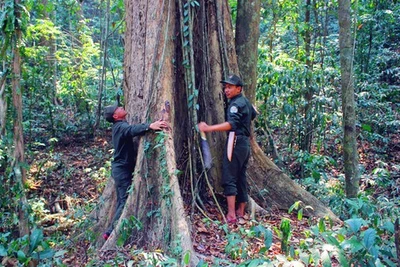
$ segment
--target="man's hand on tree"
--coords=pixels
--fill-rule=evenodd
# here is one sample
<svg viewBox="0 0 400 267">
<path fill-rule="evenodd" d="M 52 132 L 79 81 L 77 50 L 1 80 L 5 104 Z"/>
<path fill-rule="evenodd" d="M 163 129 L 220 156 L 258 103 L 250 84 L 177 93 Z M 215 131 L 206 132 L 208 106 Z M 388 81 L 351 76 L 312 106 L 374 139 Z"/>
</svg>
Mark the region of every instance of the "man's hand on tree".
<svg viewBox="0 0 400 267">
<path fill-rule="evenodd" d="M 157 120 L 159 121 L 156 121 L 150 124 L 149 128 L 153 130 L 162 130 L 163 128 L 167 128 L 168 126 L 167 122 L 161 120 Z"/>
</svg>

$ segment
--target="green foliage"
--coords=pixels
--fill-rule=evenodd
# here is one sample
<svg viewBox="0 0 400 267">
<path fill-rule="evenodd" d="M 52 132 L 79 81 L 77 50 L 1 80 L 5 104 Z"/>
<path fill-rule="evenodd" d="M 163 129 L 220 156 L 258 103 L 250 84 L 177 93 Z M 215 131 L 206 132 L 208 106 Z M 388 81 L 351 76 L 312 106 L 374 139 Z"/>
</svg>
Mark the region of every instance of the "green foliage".
<svg viewBox="0 0 400 267">
<path fill-rule="evenodd" d="M 368 222 L 359 218 L 345 220 L 345 228 L 342 228 L 333 232 L 329 231 L 319 233 L 328 243 L 337 249 L 339 262 L 345 266 L 351 266 L 354 264 L 358 264 L 358 266 L 384 266 L 388 263 L 388 266 L 395 266 L 392 261 L 394 256 L 394 250 L 387 247 L 387 240 L 380 238 L 385 236 L 388 232 L 382 231 L 382 225 L 374 226 L 377 228 L 368 227 Z M 381 234 L 381 236 L 377 236 L 378 230 Z"/>
<path fill-rule="evenodd" d="M 161 253 L 157 252 L 145 253 L 144 251 L 142 254 L 144 257 L 144 261 L 143 259 L 140 263 L 139 261 L 139 266 L 157 266 L 174 267 L 178 266 L 177 261 L 174 259 L 166 256 Z"/>
<path fill-rule="evenodd" d="M 15 5 L 13 1 L 5 1 L 0 16 L 1 33 L 6 38 L 1 38 L 2 56 L 10 48 L 11 34 L 17 29 L 22 29 L 24 44 L 21 48 L 22 76 L 21 85 L 24 90 L 23 96 L 24 128 L 28 136 L 28 146 L 31 139 L 43 141 L 52 136 L 61 136 L 83 129 L 91 133 L 95 117 L 93 113 L 97 107 L 98 91 L 98 77 L 100 62 L 100 44 L 95 27 L 96 18 L 80 20 L 82 15 L 88 7 L 91 16 L 95 15 L 96 7 L 89 4 L 80 6 L 79 2 L 59 1 L 56 6 L 52 1 L 44 5 L 40 2 L 30 1 L 22 1 L 22 5 Z M 105 87 L 118 88 L 120 83 L 120 77 L 118 73 L 122 73 L 122 59 L 123 49 L 119 43 L 113 43 L 119 32 L 115 32 L 106 39 L 110 42 L 108 57 L 110 67 L 109 72 L 106 76 Z M 123 16 L 123 1 L 112 1 L 112 8 L 115 12 L 110 18 L 120 20 Z M 115 98 L 116 91 L 112 90 L 110 92 L 106 90 L 103 99 L 106 103 Z M 17 12 L 22 15 L 19 20 L 16 16 Z M 113 27 L 120 27 L 121 23 L 117 25 L 113 23 Z M 48 14 L 58 14 L 55 17 Z M 83 6 L 83 13 L 79 11 Z M 98 7 L 99 11 L 105 10 Z"/>
<path fill-rule="evenodd" d="M 357 95 L 360 110 L 359 114 L 360 126 L 362 130 L 360 135 L 361 139 L 372 143 L 381 144 L 380 148 L 382 155 L 387 150 L 389 143 L 388 136 L 396 131 L 400 124 L 400 120 L 397 118 L 395 106 L 398 106 L 399 100 L 398 88 L 378 83 L 372 80 L 373 81 L 366 81 L 360 84 L 360 91 Z"/>
<path fill-rule="evenodd" d="M 331 266 L 337 262 L 342 266 L 396 266 L 396 252 L 394 244 L 394 220 L 399 214 L 394 214 L 391 218 L 387 218 L 372 216 L 368 216 L 364 219 L 356 216 L 361 211 L 353 209 L 353 218 L 345 220 L 343 226 L 338 227 L 329 219 L 322 218 L 303 233 L 304 238 L 295 243 L 293 241 L 289 247 L 289 242 L 292 231 L 290 225 L 290 221 L 285 218 L 282 219 L 280 227 L 275 230 L 282 243 L 282 250 L 288 251 L 286 256 L 278 255 L 272 259 L 265 257 L 269 248 L 272 243 L 272 232 L 261 224 L 253 227 L 249 230 L 239 229 L 239 233 L 230 233 L 226 235 L 227 243 L 224 251 L 233 259 L 240 259 L 243 261 L 236 266 L 276 266 L 280 264 L 285 264 L 293 266 Z M 259 250 L 259 254 L 254 258 L 248 258 L 247 252 L 243 251 L 252 243 L 252 238 L 264 238 L 265 246 Z M 374 206 L 374 204 L 367 199 L 359 199 L 366 206 Z M 212 266 L 225 266 L 216 260 Z M 300 207 L 300 203 L 295 203 L 293 209 Z"/>
<path fill-rule="evenodd" d="M 303 213 L 304 209 L 314 210 L 313 209 L 311 206 L 307 206 L 303 207 L 304 206 L 302 202 L 301 201 L 297 201 L 288 209 L 288 213 L 291 214 L 293 210 L 297 211 L 298 220 L 302 220 L 303 216 Z"/>
<path fill-rule="evenodd" d="M 331 157 L 317 154 L 310 153 L 305 151 L 300 150 L 294 153 L 294 157 L 297 159 L 294 161 L 304 168 L 304 174 L 305 178 L 310 178 L 314 179 L 314 183 L 317 184 L 319 183 L 321 179 L 327 180 L 327 174 L 324 172 L 331 167 L 336 165 L 336 163 Z"/>
<path fill-rule="evenodd" d="M 321 24 L 318 20 L 330 14 L 324 12 L 335 8 L 335 4 L 318 3 L 312 8 L 315 15 L 311 15 L 310 22 L 305 22 L 304 13 L 306 9 L 304 2 L 291 2 L 265 1 L 262 6 L 262 21 L 260 26 L 261 32 L 259 51 L 258 76 L 258 86 L 256 97 L 260 104 L 259 108 L 260 112 L 258 127 L 268 124 L 273 129 L 284 129 L 285 140 L 281 143 L 286 142 L 285 147 L 302 147 L 304 136 L 309 135 L 311 126 L 313 141 L 325 145 L 326 132 L 330 127 L 333 119 L 337 114 L 340 104 L 335 86 L 338 85 L 336 77 L 340 75 L 339 71 L 335 64 L 339 60 L 330 42 L 337 42 L 337 29 L 331 29 L 331 24 Z M 312 52 L 306 50 L 306 31 L 315 31 L 314 40 L 309 42 Z M 319 36 L 323 31 L 325 36 Z"/>
<path fill-rule="evenodd" d="M 190 263 L 191 255 L 190 251 L 186 251 L 182 259 L 182 262 L 184 266 L 186 265 L 187 267 Z"/>
<path fill-rule="evenodd" d="M 251 227 L 251 232 L 253 232 L 255 237 L 259 237 L 258 238 L 262 237 L 264 240 L 264 247 L 260 249 L 259 253 L 262 254 L 266 253 L 270 248 L 272 244 L 273 239 L 273 235 L 271 230 L 264 227 L 265 226 L 259 225 L 257 225 L 252 228 Z"/>
<path fill-rule="evenodd" d="M 245 258 L 246 256 L 248 244 L 246 240 L 242 239 L 240 235 L 236 233 L 231 233 L 226 236 L 227 242 L 225 249 L 226 254 L 228 255 L 234 260 L 241 258 Z"/>
<path fill-rule="evenodd" d="M 359 139 L 373 147 L 374 167 L 363 172 L 361 179 L 365 186 L 357 199 L 344 199 L 344 179 L 342 175 L 336 176 L 329 171 L 333 168 L 340 168 L 341 113 L 339 60 L 337 51 L 338 43 L 336 16 L 337 1 L 314 1 L 310 23 L 304 23 L 305 2 L 281 1 L 263 1 L 258 70 L 258 89 L 256 93 L 260 113 L 256 129 L 266 130 L 266 126 L 279 133 L 278 144 L 281 152 L 287 153 L 285 161 L 301 167 L 303 173 L 299 181 L 304 187 L 329 205 L 346 222 L 342 228 L 332 228 L 331 222 L 322 220 L 304 232 L 304 238 L 296 244 L 290 241 L 291 231 L 289 220 L 283 219 L 280 227 L 275 229 L 282 241 L 282 249 L 287 255 L 271 259 L 266 258 L 273 241 L 271 230 L 261 224 L 232 235 L 225 224 L 227 243 L 225 251 L 233 259 L 242 260 L 241 266 L 269 266 L 280 263 L 330 266 L 334 261 L 343 266 L 395 266 L 396 257 L 393 239 L 394 219 L 399 216 L 399 193 L 395 178 L 400 166 L 387 164 L 387 150 L 392 149 L 390 136 L 400 127 L 398 112 L 400 100 L 400 57 L 398 52 L 400 8 L 396 1 L 378 1 L 363 0 L 353 3 L 357 23 L 355 62 L 354 62 Z M 49 1 L 45 5 L 39 1 L 24 1 L 19 5 L 9 0 L 5 0 L 0 15 L 1 36 L 0 40 L 1 56 L 7 68 L 10 64 L 11 47 L 16 30 L 22 30 L 24 43 L 20 45 L 22 60 L 21 84 L 23 91 L 24 132 L 30 147 L 52 146 L 55 140 L 82 131 L 91 131 L 98 102 L 99 74 L 104 43 L 108 42 L 105 91 L 101 101 L 110 103 L 122 90 L 123 46 L 120 41 L 124 28 L 123 0 L 111 1 L 111 25 L 113 32 L 108 38 L 103 36 L 105 1 Z M 13 138 L 3 135 L 0 146 L 0 210 L 0 257 L 17 257 L 21 265 L 40 257 L 43 266 L 58 265 L 64 251 L 56 252 L 51 239 L 44 238 L 41 230 L 33 229 L 31 237 L 16 238 L 14 233 L 19 220 L 14 212 L 22 189 L 13 183 L 9 152 Z M 200 5 L 198 1 L 185 1 L 181 25 L 186 58 L 182 62 L 186 71 L 192 68 L 189 58 L 192 14 Z M 134 251 L 133 256 L 142 256 L 139 266 L 176 266 L 178 261 L 159 252 Z M 165 179 L 161 194 L 168 204 L 171 194 L 163 147 L 165 138 L 161 134 L 156 137 L 156 145 L 147 156 L 159 150 L 160 174 Z M 196 99 L 200 92 L 187 74 L 188 107 L 194 111 L 199 109 Z M 308 120 L 313 123 L 313 152 L 308 152 L 300 149 Z M 123 224 L 120 244 L 124 243 L 132 231 L 144 227 L 134 218 L 128 218 Z M 59 155 L 50 149 L 45 174 L 64 167 Z M 32 221 L 47 212 L 43 200 L 34 198 L 29 201 L 32 211 Z M 253 238 L 260 238 L 264 245 L 254 259 L 247 252 Z M 297 211 L 298 219 L 302 221 L 305 207 L 299 202 L 295 202 L 288 212 Z M 312 52 L 307 56 L 305 46 L 305 32 L 312 30 Z M 97 172 L 88 169 L 88 176 L 98 179 L 110 175 L 105 168 Z M 305 94 L 310 88 L 312 109 L 307 119 L 304 112 L 308 104 Z M 125 263 L 122 254 L 103 266 L 114 266 Z M 233 22 L 236 18 L 237 1 L 230 0 Z M 215 259 L 215 266 L 226 266 L 232 263 L 226 259 Z M 67 180 L 72 178 L 73 168 L 66 168 L 62 174 Z M 6 100 L 10 104 L 10 84 L 6 82 Z M 160 208 L 149 212 L 148 216 L 160 216 Z M 182 263 L 187 265 L 191 255 L 185 253 Z M 7 121 L 7 133 L 12 131 L 12 119 Z M 150 150 L 150 142 L 145 142 L 146 152 Z M 127 266 L 135 266 L 136 262 L 129 260 Z M 9 73 L 8 69 L 1 69 L 1 74 Z M 309 59 L 312 63 L 312 69 L 306 64 Z M 176 256 L 181 253 L 178 243 Z M 199 266 L 209 266 L 204 261 Z"/>
<path fill-rule="evenodd" d="M 317 69 L 313 72 L 311 78 L 306 66 L 302 62 L 292 58 L 283 51 L 278 51 L 270 56 L 274 58 L 273 62 L 268 62 L 269 52 L 264 49 L 260 49 L 258 88 L 256 93 L 256 97 L 260 104 L 259 109 L 260 113 L 258 121 L 258 127 L 262 127 L 267 124 L 273 129 L 278 128 L 285 129 L 287 138 L 286 141 L 289 147 L 293 146 L 301 142 L 300 136 L 304 135 L 305 125 L 305 118 L 301 116 L 301 112 L 308 103 L 304 98 L 306 80 L 311 79 L 310 83 L 314 85 L 313 90 L 314 93 L 312 103 L 314 110 L 311 116 L 313 124 L 316 129 L 314 135 L 316 139 L 320 144 L 324 144 L 324 139 L 327 131 L 331 126 L 333 120 L 338 121 L 337 114 L 340 104 L 335 89 L 332 85 L 325 83 L 339 72 L 331 68 L 323 70 Z"/>
<path fill-rule="evenodd" d="M 4 139 L 0 141 L 0 182 L 2 186 L 0 188 L 0 232 L 9 232 L 13 233 L 17 231 L 19 222 L 18 212 L 22 210 L 27 214 L 31 211 L 29 205 L 23 205 L 21 200 L 24 195 L 25 186 L 20 183 L 16 182 L 16 171 L 22 172 L 19 169 L 28 169 L 27 163 L 21 162 L 19 164 L 17 169 L 15 166 L 14 159 L 10 152 L 10 149 L 12 141 L 11 136 L 6 135 Z"/>
<path fill-rule="evenodd" d="M 290 220 L 285 218 L 282 218 L 281 224 L 278 232 L 278 229 L 275 229 L 277 233 L 281 240 L 281 249 L 286 255 L 288 254 L 289 246 L 289 240 L 292 233 L 291 232 Z"/>
<path fill-rule="evenodd" d="M 120 231 L 118 237 L 117 243 L 119 246 L 123 246 L 123 245 L 129 238 L 134 230 L 139 230 L 143 228 L 143 226 L 141 222 L 135 217 L 133 216 L 128 217 L 130 218 L 124 218 L 121 220 L 121 224 Z"/>
<path fill-rule="evenodd" d="M 227 242 L 225 248 L 225 252 L 231 259 L 236 260 L 244 260 L 239 266 L 262 266 L 257 264 L 262 264 L 260 263 L 271 262 L 267 259 L 268 251 L 272 244 L 273 239 L 273 235 L 271 230 L 265 227 L 261 224 L 257 224 L 249 229 L 239 228 L 239 233 L 233 232 L 227 232 L 226 238 Z M 251 255 L 256 258 L 249 258 L 248 251 L 255 238 L 258 241 L 262 240 L 264 245 L 264 246 L 260 248 L 257 255 Z M 223 265 L 218 265 L 217 261 L 215 266 L 225 266 Z"/>
<path fill-rule="evenodd" d="M 16 239 L 12 239 L 12 235 L 8 232 L 0 235 L 0 256 L 5 257 L 16 258 L 21 266 L 28 266 L 32 260 L 36 260 L 42 266 L 63 266 L 61 261 L 66 251 L 62 250 L 57 251 L 53 249 L 53 243 L 51 239 L 45 239 L 42 230 L 36 228 L 31 231 L 30 237 L 26 236 Z"/>
<path fill-rule="evenodd" d="M 394 227 L 392 221 L 388 220 L 384 220 L 374 223 L 370 220 L 366 220 L 359 218 L 353 218 L 345 221 L 345 226 L 338 228 L 327 227 L 325 219 L 321 219 L 317 225 L 311 226 L 310 232 L 304 232 L 305 238 L 300 240 L 297 248 L 292 246 L 287 257 L 278 256 L 275 262 L 289 262 L 293 264 L 295 262 L 307 265 L 313 265 L 331 266 L 335 261 L 339 262 L 340 266 L 354 266 L 354 264 L 358 266 L 395 266 L 396 258 L 393 236 Z"/>
<path fill-rule="evenodd" d="M 0 27 L 1 31 L 0 32 L 3 38 L 0 39 L 0 57 L 3 58 L 7 49 L 9 49 L 9 46 L 14 42 L 15 46 L 15 37 L 16 31 L 20 31 L 24 32 L 28 24 L 29 18 L 29 13 L 26 8 L 23 1 L 20 5 L 16 3 L 12 0 L 6 0 L 2 5 L 2 9 L 0 15 Z"/>
<path fill-rule="evenodd" d="M 228 1 L 231 11 L 232 25 L 234 26 L 236 25 L 237 9 L 237 2 L 239 1 L 235 0 L 230 0 Z"/>
<path fill-rule="evenodd" d="M 259 51 L 257 99 L 260 105 L 257 127 L 263 129 L 267 124 L 272 131 L 279 130 L 280 144 L 291 153 L 300 147 L 307 121 L 303 112 L 308 104 L 305 98 L 307 82 L 311 83 L 313 108 L 308 118 L 312 121 L 314 128 L 312 135 L 316 151 L 326 153 L 336 148 L 326 141 L 334 139 L 339 140 L 342 134 L 341 125 L 342 115 L 340 111 L 341 104 L 339 79 L 340 75 L 337 47 L 337 23 L 329 23 L 337 18 L 333 16 L 337 3 L 316 2 L 309 26 L 304 23 L 304 7 L 302 3 L 267 1 L 262 3 L 261 33 Z M 399 124 L 398 115 L 395 110 L 399 108 L 399 54 L 394 47 L 400 28 L 395 22 L 400 16 L 398 5 L 391 1 L 375 5 L 372 1 L 365 0 L 359 3 L 355 9 L 359 8 L 355 62 L 357 100 L 359 125 L 362 130 L 360 134 L 361 139 L 383 145 L 378 147 L 384 155 L 390 140 L 387 136 L 395 132 Z M 304 33 L 309 27 L 314 31 L 313 42 L 314 47 L 310 59 L 313 63 L 313 69 L 309 70 L 305 63 Z M 324 29 L 324 23 L 328 23 Z"/>
</svg>

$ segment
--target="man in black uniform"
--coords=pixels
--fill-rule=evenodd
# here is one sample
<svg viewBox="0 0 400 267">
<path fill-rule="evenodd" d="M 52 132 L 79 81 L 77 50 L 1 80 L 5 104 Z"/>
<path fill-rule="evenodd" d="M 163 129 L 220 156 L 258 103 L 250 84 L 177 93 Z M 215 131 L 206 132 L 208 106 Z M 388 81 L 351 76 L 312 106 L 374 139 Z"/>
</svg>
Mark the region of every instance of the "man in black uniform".
<svg viewBox="0 0 400 267">
<path fill-rule="evenodd" d="M 224 154 L 223 163 L 223 169 L 222 186 L 224 189 L 224 194 L 227 198 L 228 212 L 226 216 L 227 223 L 233 223 L 237 221 L 237 217 L 243 217 L 245 213 L 245 207 L 248 200 L 247 190 L 246 169 L 250 154 L 250 141 L 249 143 L 251 121 L 255 118 L 256 112 L 249 100 L 242 95 L 243 84 L 240 78 L 236 75 L 231 75 L 220 83 L 224 84 L 224 91 L 226 96 L 229 100 L 229 105 L 226 111 L 226 122 L 213 125 L 207 125 L 204 121 L 198 124 L 199 130 L 204 132 L 221 131 L 229 131 L 229 138 L 227 142 L 227 148 Z M 236 200 L 239 205 L 235 211 Z"/>
<path fill-rule="evenodd" d="M 115 187 L 117 195 L 117 202 L 115 214 L 108 229 L 103 234 L 103 238 L 107 240 L 114 228 L 114 225 L 121 215 L 123 209 L 128 196 L 127 192 L 132 182 L 132 175 L 135 165 L 135 160 L 137 148 L 134 147 L 133 137 L 143 135 L 150 130 L 161 130 L 167 127 L 167 123 L 164 121 L 156 121 L 152 123 L 148 123 L 129 125 L 126 119 L 127 112 L 125 111 L 123 107 L 118 107 L 118 105 L 112 105 L 104 108 L 104 116 L 107 121 L 113 123 L 112 128 L 112 141 L 114 149 L 114 152 L 112 164 L 112 176 L 115 182 Z"/>
</svg>

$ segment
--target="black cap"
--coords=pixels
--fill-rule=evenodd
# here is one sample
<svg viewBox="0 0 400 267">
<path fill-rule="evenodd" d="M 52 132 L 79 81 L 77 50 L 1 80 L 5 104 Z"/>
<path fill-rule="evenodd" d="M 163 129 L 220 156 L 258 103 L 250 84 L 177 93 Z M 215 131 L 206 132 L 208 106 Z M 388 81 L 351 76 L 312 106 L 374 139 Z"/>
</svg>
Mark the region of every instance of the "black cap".
<svg viewBox="0 0 400 267">
<path fill-rule="evenodd" d="M 243 83 L 241 79 L 237 75 L 233 74 L 229 75 L 225 80 L 219 81 L 222 83 L 227 84 L 231 84 L 237 86 L 243 86 Z"/>
<path fill-rule="evenodd" d="M 113 105 L 105 106 L 103 115 L 108 122 L 114 122 L 114 120 L 113 116 L 115 111 L 118 107 L 118 105 L 116 104 Z"/>
</svg>

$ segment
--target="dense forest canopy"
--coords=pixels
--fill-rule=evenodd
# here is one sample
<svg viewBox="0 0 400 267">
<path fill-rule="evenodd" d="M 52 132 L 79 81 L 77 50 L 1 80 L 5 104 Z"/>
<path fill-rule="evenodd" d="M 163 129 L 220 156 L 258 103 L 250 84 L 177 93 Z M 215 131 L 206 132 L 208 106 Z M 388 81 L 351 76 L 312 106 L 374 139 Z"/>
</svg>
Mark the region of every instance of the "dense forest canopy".
<svg viewBox="0 0 400 267">
<path fill-rule="evenodd" d="M 285 251 L 285 244 L 293 233 L 289 221 L 281 217 L 277 227 L 255 224 L 239 233 L 226 233 L 225 248 L 226 258 L 213 261 L 200 259 L 200 266 L 257 266 L 265 263 L 292 262 L 311 264 L 316 262 L 365 266 L 395 266 L 399 261 L 399 238 L 400 132 L 400 52 L 398 48 L 400 37 L 400 7 L 395 0 L 362 0 L 351 3 L 352 64 L 356 121 L 356 134 L 359 157 L 359 190 L 354 198 L 346 198 L 346 185 L 343 152 L 343 121 L 338 2 L 325 0 L 291 1 L 261 0 L 256 87 L 253 99 L 259 113 L 254 125 L 255 140 L 264 152 L 283 172 L 326 205 L 344 222 L 330 229 L 328 220 L 309 221 L 300 240 L 290 242 Z M 103 258 L 96 256 L 98 233 L 90 231 L 90 216 L 104 200 L 100 197 L 110 177 L 111 150 L 109 125 L 102 118 L 102 108 L 118 100 L 122 105 L 135 100 L 123 89 L 129 87 L 124 78 L 124 49 L 129 41 L 125 13 L 132 1 L 5 0 L 0 3 L 1 47 L 0 88 L 0 183 L 0 257 L 2 265 L 19 263 L 25 266 L 34 262 L 44 265 L 70 266 L 69 255 L 74 254 L 74 242 L 86 245 L 87 256 L 78 264 L 122 264 L 126 257 Z M 178 42 L 178 37 L 199 33 L 190 31 L 204 19 L 199 16 L 206 3 L 202 1 L 172 1 L 176 14 L 181 14 L 182 28 L 171 35 L 171 42 Z M 164 255 L 141 253 L 139 248 L 132 255 L 152 255 L 153 262 L 176 265 L 181 252 L 166 251 Z M 179 169 L 178 176 L 185 205 L 191 206 L 189 179 L 184 169 Z M 193 86 L 191 95 L 176 97 L 195 108 L 205 108 L 203 103 L 192 103 L 200 93 Z M 235 0 L 228 0 L 234 36 L 240 6 Z M 183 54 L 182 62 L 175 61 L 167 62 L 185 77 L 190 65 Z M 299 221 L 305 220 L 302 216 L 309 208 L 296 201 L 288 210 L 297 212 Z M 283 246 L 277 258 L 270 255 L 272 239 Z M 181 147 L 177 162 L 186 165 L 189 149 Z M 251 248 L 253 237 L 263 239 L 262 248 L 255 253 Z M 143 143 L 145 149 L 152 150 L 152 142 L 165 142 L 162 135 Z M 117 245 L 130 244 L 127 236 L 122 234 Z M 138 256 L 135 261 L 142 266 L 153 266 Z M 269 192 L 257 186 L 259 199 Z M 137 227 L 140 223 L 134 220 L 128 222 Z M 205 182 L 199 190 L 209 190 Z M 325 249 L 326 244 L 333 246 L 335 250 Z M 241 244 L 241 252 L 235 249 L 236 244 Z M 64 160 L 68 153 L 72 162 Z M 272 206 L 268 213 L 275 214 Z M 204 202 L 214 203 L 211 198 Z M 75 151 L 72 146 L 81 148 Z"/>
</svg>

